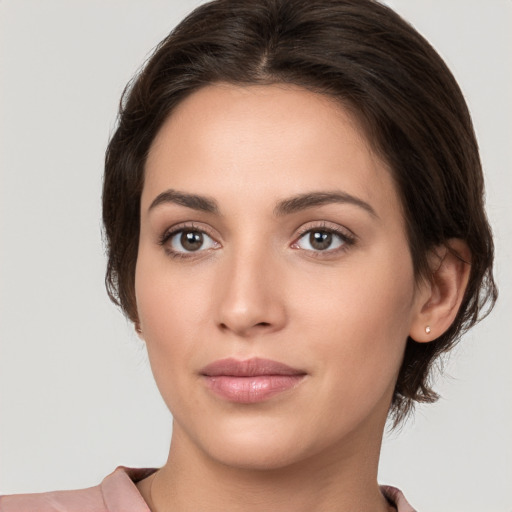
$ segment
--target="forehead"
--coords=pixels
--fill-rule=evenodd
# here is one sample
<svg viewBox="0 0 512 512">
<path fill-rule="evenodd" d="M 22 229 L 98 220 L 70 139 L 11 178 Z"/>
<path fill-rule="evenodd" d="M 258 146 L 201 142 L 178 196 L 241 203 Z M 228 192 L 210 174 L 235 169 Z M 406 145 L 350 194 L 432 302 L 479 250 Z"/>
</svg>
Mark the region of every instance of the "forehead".
<svg viewBox="0 0 512 512">
<path fill-rule="evenodd" d="M 263 194 L 270 199 L 317 190 L 338 189 L 384 205 L 391 200 L 397 202 L 396 191 L 388 168 L 376 155 L 354 115 L 332 98 L 295 86 L 281 84 L 240 86 L 228 84 L 208 85 L 192 94 L 178 106 L 165 122 L 151 146 L 147 161 L 143 202 L 151 201 L 151 197 L 167 188 L 181 189 L 210 195 L 213 191 L 230 199 L 229 195 L 237 191 L 244 196 Z"/>
<path fill-rule="evenodd" d="M 253 140 L 267 145 L 275 135 L 292 135 L 285 141 L 290 144 L 293 137 L 303 144 L 306 137 L 310 137 L 312 143 L 317 142 L 318 137 L 326 138 L 327 132 L 331 130 L 333 137 L 341 124 L 345 128 L 343 136 L 345 144 L 368 146 L 368 141 L 355 115 L 351 114 L 340 102 L 331 97 L 289 84 L 253 85 L 242 86 L 225 83 L 216 83 L 204 87 L 193 93 L 176 106 L 153 141 L 150 153 L 163 143 L 168 143 L 170 137 L 186 139 L 188 135 L 193 135 L 197 143 L 215 141 L 214 136 L 222 140 L 227 134 L 235 142 L 233 135 L 237 133 L 239 142 L 246 140 L 253 134 Z M 203 134 L 207 136 L 208 140 L 202 139 Z M 193 133 L 183 128 L 190 128 Z"/>
</svg>

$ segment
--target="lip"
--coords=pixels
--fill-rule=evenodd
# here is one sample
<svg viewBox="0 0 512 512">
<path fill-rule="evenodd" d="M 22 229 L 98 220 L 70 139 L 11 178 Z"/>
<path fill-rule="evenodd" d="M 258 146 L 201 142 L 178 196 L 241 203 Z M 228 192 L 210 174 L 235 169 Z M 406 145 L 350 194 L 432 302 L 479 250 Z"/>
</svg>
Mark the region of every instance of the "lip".
<svg viewBox="0 0 512 512">
<path fill-rule="evenodd" d="M 207 388 L 215 394 L 228 401 L 247 404 L 261 402 L 269 399 L 276 395 L 296 387 L 306 376 L 306 372 L 273 360 L 258 358 L 253 358 L 246 360 L 237 360 L 233 358 L 226 358 L 209 364 L 200 371 Z"/>
</svg>

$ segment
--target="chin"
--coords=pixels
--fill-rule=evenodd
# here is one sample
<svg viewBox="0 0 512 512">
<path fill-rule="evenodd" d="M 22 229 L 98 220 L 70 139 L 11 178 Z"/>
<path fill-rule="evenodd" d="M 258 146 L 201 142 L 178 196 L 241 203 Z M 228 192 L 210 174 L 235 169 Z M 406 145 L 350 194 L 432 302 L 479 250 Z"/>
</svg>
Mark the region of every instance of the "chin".
<svg viewBox="0 0 512 512">
<path fill-rule="evenodd" d="M 326 429 L 324 435 L 318 436 L 316 429 L 304 424 L 262 416 L 258 418 L 244 419 L 238 418 L 231 421 L 214 423 L 207 432 L 202 431 L 196 441 L 208 458 L 229 467 L 248 470 L 259 471 L 279 470 L 297 464 L 323 452 L 328 446 L 333 444 L 334 433 Z"/>
<path fill-rule="evenodd" d="M 269 442 L 265 443 L 260 440 L 254 440 L 251 442 L 239 442 L 242 440 L 231 440 L 219 447 L 210 447 L 208 455 L 220 463 L 229 467 L 243 470 L 258 471 L 266 471 L 283 469 L 299 461 L 305 457 L 290 446 L 284 446 L 274 442 Z"/>
</svg>

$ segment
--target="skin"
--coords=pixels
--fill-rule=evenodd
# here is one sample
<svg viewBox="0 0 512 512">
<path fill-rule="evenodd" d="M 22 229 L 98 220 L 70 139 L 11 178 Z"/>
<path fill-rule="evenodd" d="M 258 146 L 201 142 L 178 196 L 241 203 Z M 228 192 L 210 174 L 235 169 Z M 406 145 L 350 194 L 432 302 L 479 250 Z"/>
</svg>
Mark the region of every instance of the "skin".
<svg viewBox="0 0 512 512">
<path fill-rule="evenodd" d="M 445 250 L 436 256 L 439 281 L 425 282 L 415 280 L 399 198 L 387 165 L 378 158 L 353 117 L 330 99 L 297 87 L 279 85 L 243 87 L 217 83 L 197 91 L 180 104 L 160 130 L 149 153 L 141 202 L 141 228 L 136 274 L 136 294 L 140 336 L 145 340 L 156 383 L 175 420 L 168 463 L 137 486 L 153 511 L 241 510 L 320 511 L 389 510 L 377 484 L 377 468 L 383 429 L 408 334 L 420 341 L 430 341 L 449 325 L 457 309 L 467 274 Z M 233 403 L 214 395 L 204 383 L 199 371 L 208 363 L 228 357 L 244 360 L 253 357 L 268 358 L 305 371 L 306 377 L 295 387 L 257 404 Z M 327 202 L 276 215 L 276 205 L 294 196 L 319 192 L 347 194 L 356 200 Z M 203 196 L 215 201 L 219 212 L 202 211 L 170 200 L 169 190 Z M 179 229 L 204 233 L 204 246 L 188 253 L 180 242 L 180 233 L 161 242 L 170 231 Z M 311 245 L 308 230 L 324 233 L 329 229 L 339 231 L 328 248 L 320 251 Z M 431 325 L 432 332 L 427 336 L 424 325 Z M 160 195 L 159 205 L 150 207 Z"/>
</svg>

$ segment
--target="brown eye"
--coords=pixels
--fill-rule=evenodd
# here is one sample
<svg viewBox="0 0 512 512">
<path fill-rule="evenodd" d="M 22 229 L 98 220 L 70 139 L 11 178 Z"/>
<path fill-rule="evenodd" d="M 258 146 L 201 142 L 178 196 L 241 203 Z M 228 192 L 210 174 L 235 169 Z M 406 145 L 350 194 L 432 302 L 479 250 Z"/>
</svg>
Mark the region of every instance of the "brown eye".
<svg viewBox="0 0 512 512">
<path fill-rule="evenodd" d="M 331 232 L 312 231 L 309 235 L 309 242 L 312 248 L 318 250 L 326 250 L 331 246 L 333 237 Z"/>
<path fill-rule="evenodd" d="M 326 229 L 311 229 L 302 234 L 302 235 L 294 244 L 295 247 L 305 250 L 315 252 L 319 252 L 323 251 L 328 252 L 333 251 L 340 248 L 346 244 L 350 245 L 351 241 L 348 236 Z"/>
<path fill-rule="evenodd" d="M 182 247 L 187 251 L 196 251 L 202 247 L 203 243 L 203 234 L 199 232 L 195 231 L 183 231 L 180 238 L 180 242 Z"/>
<path fill-rule="evenodd" d="M 196 229 L 182 229 L 175 232 L 168 238 L 166 245 L 171 252 L 184 254 L 194 252 L 204 251 L 204 250 L 217 248 L 219 244 L 204 232 Z"/>
</svg>

